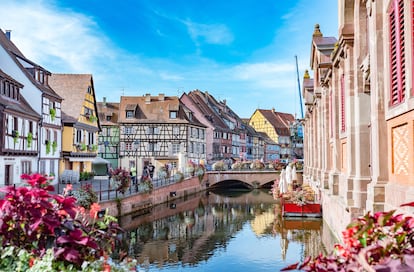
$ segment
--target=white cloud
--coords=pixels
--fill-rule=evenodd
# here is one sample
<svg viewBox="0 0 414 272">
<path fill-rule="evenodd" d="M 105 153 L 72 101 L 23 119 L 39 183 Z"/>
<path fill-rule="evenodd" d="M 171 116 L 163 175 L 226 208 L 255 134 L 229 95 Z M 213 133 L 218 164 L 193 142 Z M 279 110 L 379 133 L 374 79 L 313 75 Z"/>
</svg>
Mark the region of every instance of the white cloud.
<svg viewBox="0 0 414 272">
<path fill-rule="evenodd" d="M 219 24 L 201 24 L 186 20 L 184 23 L 187 27 L 189 33 L 193 41 L 198 44 L 203 41 L 209 44 L 224 45 L 229 44 L 233 42 L 234 38 L 231 32 L 225 25 Z"/>
</svg>

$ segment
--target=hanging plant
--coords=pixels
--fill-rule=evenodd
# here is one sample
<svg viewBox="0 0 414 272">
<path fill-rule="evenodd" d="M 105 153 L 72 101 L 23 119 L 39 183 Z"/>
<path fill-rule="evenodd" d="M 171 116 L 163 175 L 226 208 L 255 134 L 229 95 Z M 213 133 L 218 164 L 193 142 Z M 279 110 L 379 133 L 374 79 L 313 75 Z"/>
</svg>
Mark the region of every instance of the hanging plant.
<svg viewBox="0 0 414 272">
<path fill-rule="evenodd" d="M 85 151 L 87 149 L 87 145 L 84 143 L 82 143 L 80 149 L 81 151 Z"/>
<path fill-rule="evenodd" d="M 98 118 L 96 116 L 92 115 L 89 117 L 89 121 L 92 122 L 98 121 L 97 120 Z"/>
<path fill-rule="evenodd" d="M 54 155 L 57 149 L 57 142 L 55 141 L 53 141 L 52 146 L 53 153 Z"/>
<path fill-rule="evenodd" d="M 54 121 L 56 114 L 56 110 L 54 108 L 50 108 L 50 110 L 51 120 Z"/>
<path fill-rule="evenodd" d="M 19 137 L 19 132 L 17 130 L 13 130 L 12 134 L 13 138 L 14 144 L 17 144 Z"/>
<path fill-rule="evenodd" d="M 29 132 L 27 136 L 27 146 L 30 148 L 32 144 L 33 136 L 31 132 Z"/>
<path fill-rule="evenodd" d="M 46 140 L 46 154 L 49 154 L 51 150 L 51 144 L 49 140 Z"/>
</svg>

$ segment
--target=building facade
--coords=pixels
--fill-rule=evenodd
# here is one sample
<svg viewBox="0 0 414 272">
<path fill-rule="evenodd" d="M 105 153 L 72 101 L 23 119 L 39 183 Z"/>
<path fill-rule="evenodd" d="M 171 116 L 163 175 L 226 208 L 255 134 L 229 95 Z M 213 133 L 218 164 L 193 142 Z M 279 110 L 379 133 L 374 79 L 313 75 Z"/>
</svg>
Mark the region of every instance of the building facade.
<svg viewBox="0 0 414 272">
<path fill-rule="evenodd" d="M 106 160 L 110 163 L 110 167 L 114 169 L 118 168 L 119 160 L 119 143 L 120 139 L 118 119 L 119 109 L 119 102 L 114 103 L 112 102 L 107 102 L 105 96 L 102 102 L 97 102 L 98 116 L 100 121 L 101 129 L 101 133 L 99 133 L 98 148 L 98 156 Z"/>
<path fill-rule="evenodd" d="M 61 135 L 62 131 L 61 120 L 61 107 L 62 97 L 57 94 L 49 85 L 50 72 L 44 68 L 25 57 L 22 53 L 11 40 L 11 34 L 9 30 L 5 33 L 0 30 L 0 69 L 20 84 L 22 88 L 18 88 L 18 94 L 24 98 L 30 105 L 31 108 L 41 117 L 41 121 L 35 124 L 30 123 L 28 124 L 19 125 L 22 129 L 27 126 L 36 133 L 29 137 L 37 141 L 38 155 L 37 160 L 28 160 L 24 167 L 13 163 L 13 178 L 14 182 L 20 182 L 20 174 L 36 172 L 55 177 L 56 182 L 58 179 L 58 168 L 61 146 Z"/>
<path fill-rule="evenodd" d="M 97 156 L 98 148 L 98 134 L 100 130 L 94 85 L 92 74 L 53 74 L 50 79 L 50 84 L 55 91 L 63 97 L 62 108 L 62 122 L 63 126 L 62 141 L 62 151 L 61 162 L 59 166 L 59 172 L 61 173 L 65 170 L 73 170 L 80 174 L 83 172 L 92 172 L 92 163 Z"/>
<path fill-rule="evenodd" d="M 305 75 L 303 93 L 306 107 L 305 128 L 305 178 L 316 187 L 320 188 L 323 194 L 324 219 L 337 234 L 344 229 L 351 219 L 370 211 L 374 212 L 395 209 L 404 212 L 412 212 L 412 208 L 400 208 L 401 204 L 412 201 L 414 197 L 414 124 L 413 61 L 414 49 L 413 0 L 360 1 L 338 0 L 339 27 L 338 40 L 332 37 L 324 37 L 316 25 L 312 41 L 310 66 L 313 71 L 313 79 Z"/>
<path fill-rule="evenodd" d="M 137 176 L 141 175 L 143 168 L 151 162 L 158 169 L 163 166 L 167 165 L 171 167 L 171 170 L 184 172 L 185 167 L 189 161 L 197 163 L 206 160 L 206 127 L 198 121 L 191 110 L 181 103 L 178 97 L 161 94 L 152 97 L 149 93 L 142 96 L 121 96 L 118 119 L 120 134 L 119 166 L 126 169 L 136 166 L 137 170 Z"/>
</svg>

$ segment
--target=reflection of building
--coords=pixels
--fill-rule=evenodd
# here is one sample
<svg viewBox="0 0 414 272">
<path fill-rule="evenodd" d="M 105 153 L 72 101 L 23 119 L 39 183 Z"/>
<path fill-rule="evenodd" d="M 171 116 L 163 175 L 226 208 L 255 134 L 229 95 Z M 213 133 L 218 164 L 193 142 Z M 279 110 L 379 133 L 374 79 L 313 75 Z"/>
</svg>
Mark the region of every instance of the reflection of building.
<svg viewBox="0 0 414 272">
<path fill-rule="evenodd" d="M 271 209 L 256 215 L 254 219 L 250 222 L 252 229 L 257 236 L 259 236 L 269 232 L 269 230 L 274 222 L 275 220 L 275 214 L 272 206 Z"/>
</svg>

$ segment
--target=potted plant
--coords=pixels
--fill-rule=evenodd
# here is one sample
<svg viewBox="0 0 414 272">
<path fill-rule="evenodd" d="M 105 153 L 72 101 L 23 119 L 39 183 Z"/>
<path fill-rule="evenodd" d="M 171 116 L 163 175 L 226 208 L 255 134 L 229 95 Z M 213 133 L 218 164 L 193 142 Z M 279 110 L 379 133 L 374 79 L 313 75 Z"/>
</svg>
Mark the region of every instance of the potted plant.
<svg viewBox="0 0 414 272">
<path fill-rule="evenodd" d="M 127 191 L 130 186 L 131 177 L 129 172 L 119 167 L 114 170 L 110 170 L 111 182 L 111 186 L 115 188 L 119 192 L 123 194 Z"/>
<path fill-rule="evenodd" d="M 56 114 L 56 110 L 54 108 L 50 108 L 49 112 L 51 116 L 51 120 L 54 121 Z"/>
<path fill-rule="evenodd" d="M 14 144 L 17 144 L 19 137 L 19 132 L 17 130 L 13 130 L 12 132 L 12 136 L 13 138 Z"/>
<path fill-rule="evenodd" d="M 46 147 L 46 154 L 49 154 L 51 150 L 50 151 L 51 145 L 51 144 L 49 140 L 47 140 L 45 141 Z"/>
<path fill-rule="evenodd" d="M 30 148 L 32 144 L 33 136 L 31 132 L 29 132 L 27 136 L 27 146 Z"/>
<path fill-rule="evenodd" d="M 53 141 L 52 146 L 52 150 L 54 155 L 57 149 L 57 141 Z"/>
</svg>

